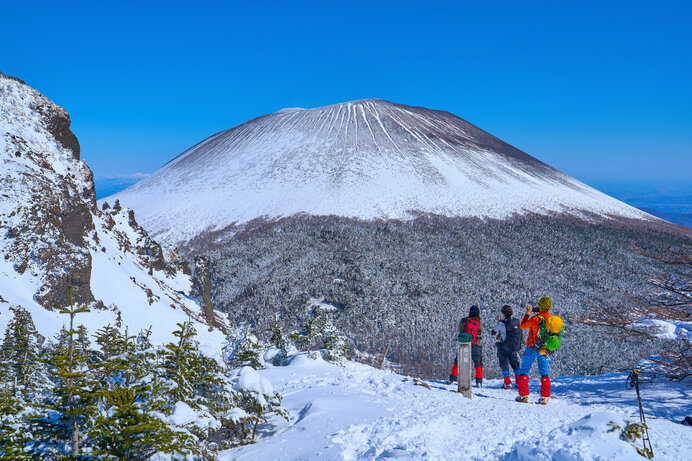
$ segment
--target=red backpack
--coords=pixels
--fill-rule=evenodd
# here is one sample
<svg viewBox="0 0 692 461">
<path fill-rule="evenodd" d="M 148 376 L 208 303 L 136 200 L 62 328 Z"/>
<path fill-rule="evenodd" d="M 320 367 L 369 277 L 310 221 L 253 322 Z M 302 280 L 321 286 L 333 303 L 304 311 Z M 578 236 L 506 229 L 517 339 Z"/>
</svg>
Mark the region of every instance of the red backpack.
<svg viewBox="0 0 692 461">
<path fill-rule="evenodd" d="M 478 331 L 480 326 L 480 322 L 476 320 L 470 318 L 466 318 L 465 325 L 463 333 L 469 333 L 473 338 L 471 342 L 473 344 L 478 344 L 479 341 L 478 336 Z"/>
</svg>

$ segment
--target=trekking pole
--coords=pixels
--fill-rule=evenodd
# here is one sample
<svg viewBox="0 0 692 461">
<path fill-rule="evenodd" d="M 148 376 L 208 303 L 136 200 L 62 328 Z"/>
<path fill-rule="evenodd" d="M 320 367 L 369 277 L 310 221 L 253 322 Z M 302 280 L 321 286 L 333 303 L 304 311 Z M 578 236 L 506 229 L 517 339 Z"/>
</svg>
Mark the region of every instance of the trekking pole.
<svg viewBox="0 0 692 461">
<path fill-rule="evenodd" d="M 635 368 L 631 372 L 626 381 L 626 388 L 629 389 L 635 388 L 638 401 L 640 420 L 644 428 L 644 436 L 642 437 L 644 453 L 650 453 L 650 458 L 653 458 L 653 448 L 650 439 L 643 409 L 642 401 L 640 396 L 639 379 L 640 369 Z"/>
</svg>

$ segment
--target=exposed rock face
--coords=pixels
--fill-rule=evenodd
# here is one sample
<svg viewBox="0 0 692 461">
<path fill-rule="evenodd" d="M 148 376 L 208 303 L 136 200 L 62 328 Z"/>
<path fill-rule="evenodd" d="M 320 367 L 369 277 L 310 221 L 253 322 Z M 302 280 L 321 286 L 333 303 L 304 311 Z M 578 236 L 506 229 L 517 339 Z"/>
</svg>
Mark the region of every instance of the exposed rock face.
<svg viewBox="0 0 692 461">
<path fill-rule="evenodd" d="M 35 295 L 36 301 L 45 306 L 64 305 L 68 302 L 67 285 L 73 284 L 73 297 L 77 303 L 87 303 L 95 300 L 90 290 L 91 258 L 87 243 L 94 229 L 93 214 L 96 204 L 92 173 L 84 162 L 79 161 L 79 145 L 75 136 L 69 129 L 70 121 L 66 111 L 20 81 L 0 74 L 0 156 L 3 168 L 0 177 L 0 188 L 3 192 L 0 210 L 0 225 L 6 229 L 2 248 L 6 259 L 11 259 L 19 274 L 28 271 L 39 280 L 39 288 Z"/>
<path fill-rule="evenodd" d="M 101 311 L 95 324 L 124 320 L 147 329 L 147 318 L 156 318 L 158 327 L 174 330 L 176 322 L 190 319 L 206 323 L 205 319 L 215 320 L 211 308 L 208 266 L 205 273 L 206 283 L 202 291 L 209 312 L 202 313 L 197 304 L 185 295 L 192 287 L 191 277 L 180 274 L 174 265 L 167 262 L 161 247 L 137 222 L 133 211 L 118 205 L 101 211 L 97 207 L 92 171 L 79 158 L 79 143 L 70 129 L 70 120 L 67 112 L 21 81 L 0 74 L 0 256 L 0 327 L 7 316 L 1 314 L 8 305 L 23 305 L 30 310 L 42 306 L 49 309 L 68 304 L 68 285 L 73 285 L 73 301 L 78 304 L 89 304 Z M 55 331 L 56 325 L 43 322 L 44 331 Z M 47 313 L 40 312 L 45 321 Z"/>
<path fill-rule="evenodd" d="M 214 324 L 214 310 L 211 296 L 212 290 L 210 278 L 210 260 L 209 256 L 197 255 L 194 258 L 193 283 L 193 295 L 199 299 L 202 305 L 205 316 L 209 324 L 213 326 Z"/>
</svg>

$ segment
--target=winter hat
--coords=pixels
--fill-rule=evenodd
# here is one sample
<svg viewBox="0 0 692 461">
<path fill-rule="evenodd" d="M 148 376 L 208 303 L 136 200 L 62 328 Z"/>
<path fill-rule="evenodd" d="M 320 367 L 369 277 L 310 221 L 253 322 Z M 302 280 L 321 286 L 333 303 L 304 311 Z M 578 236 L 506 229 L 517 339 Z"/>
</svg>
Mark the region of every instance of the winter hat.
<svg viewBox="0 0 692 461">
<path fill-rule="evenodd" d="M 501 313 L 507 318 L 513 317 L 512 316 L 513 314 L 513 310 L 511 306 L 509 305 L 504 305 L 501 310 Z"/>
<path fill-rule="evenodd" d="M 470 308 L 468 317 L 476 317 L 480 316 L 480 309 L 476 306 L 474 305 Z"/>
<path fill-rule="evenodd" d="M 544 312 L 546 312 L 550 310 L 552 306 L 552 300 L 548 297 L 543 297 L 539 299 L 538 305 L 539 311 Z"/>
</svg>

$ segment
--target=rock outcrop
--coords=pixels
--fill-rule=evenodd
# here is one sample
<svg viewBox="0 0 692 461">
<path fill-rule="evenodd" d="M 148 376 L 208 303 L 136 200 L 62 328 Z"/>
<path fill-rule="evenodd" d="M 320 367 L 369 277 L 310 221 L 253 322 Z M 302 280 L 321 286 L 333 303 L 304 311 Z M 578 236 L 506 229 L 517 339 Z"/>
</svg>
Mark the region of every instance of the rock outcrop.
<svg viewBox="0 0 692 461">
<path fill-rule="evenodd" d="M 73 285 L 74 299 L 81 304 L 95 301 L 90 289 L 91 259 L 88 242 L 94 230 L 93 213 L 96 208 L 95 192 L 92 173 L 84 162 L 79 160 L 79 143 L 69 128 L 70 119 L 66 111 L 18 80 L 0 74 L 0 156 L 2 163 L 0 178 L 0 188 L 3 192 L 0 217 L 3 233 L 2 252 L 20 274 L 28 271 L 40 281 L 35 298 L 42 306 L 65 305 L 67 301 L 67 284 Z"/>
<path fill-rule="evenodd" d="M 137 222 L 133 211 L 119 206 L 98 210 L 92 172 L 80 156 L 79 142 L 70 129 L 70 118 L 66 111 L 18 79 L 0 74 L 0 294 L 0 327 L 4 320 L 3 311 L 9 305 L 22 305 L 37 315 L 36 305 L 50 310 L 68 303 L 68 285 L 72 285 L 74 302 L 109 312 L 98 315 L 97 324 L 116 320 L 147 328 L 147 315 L 173 331 L 176 322 L 189 318 L 204 323 L 206 319 L 214 320 L 213 312 L 202 312 L 199 306 L 186 295 L 192 288 L 192 279 L 166 260 L 163 249 Z M 38 323 L 49 333 L 55 330 L 56 324 Z"/>
</svg>

